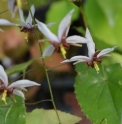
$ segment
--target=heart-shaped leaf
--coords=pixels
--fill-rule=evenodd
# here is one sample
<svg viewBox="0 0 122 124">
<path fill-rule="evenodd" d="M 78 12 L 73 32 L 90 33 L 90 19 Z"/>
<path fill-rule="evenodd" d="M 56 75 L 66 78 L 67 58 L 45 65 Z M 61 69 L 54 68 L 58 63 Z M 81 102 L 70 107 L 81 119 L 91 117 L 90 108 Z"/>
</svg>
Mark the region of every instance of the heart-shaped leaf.
<svg viewBox="0 0 122 124">
<path fill-rule="evenodd" d="M 100 70 L 98 74 L 94 68 L 90 68 L 88 69 L 87 65 L 84 63 L 80 63 L 76 65 L 76 70 L 78 73 L 76 78 L 75 87 L 75 93 L 79 103 L 82 108 L 82 109 L 89 119 L 95 124 L 100 124 L 102 120 L 103 120 L 102 124 L 104 123 L 111 124 L 120 124 L 122 119 L 122 76 L 122 66 L 121 68 L 120 64 L 115 64 L 104 67 L 100 64 L 99 66 Z"/>
</svg>

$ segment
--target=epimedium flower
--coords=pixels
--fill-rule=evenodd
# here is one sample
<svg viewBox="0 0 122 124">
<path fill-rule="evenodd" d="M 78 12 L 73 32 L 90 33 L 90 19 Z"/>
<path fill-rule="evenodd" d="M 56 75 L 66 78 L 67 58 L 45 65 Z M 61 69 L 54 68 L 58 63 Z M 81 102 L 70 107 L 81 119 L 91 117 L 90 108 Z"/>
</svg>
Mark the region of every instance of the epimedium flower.
<svg viewBox="0 0 122 124">
<path fill-rule="evenodd" d="M 58 27 L 58 34 L 57 36 L 49 30 L 47 26 L 44 23 L 40 22 L 36 19 L 38 29 L 42 32 L 41 33 L 45 35 L 48 39 L 48 41 L 52 44 L 48 46 L 44 51 L 42 57 L 49 56 L 51 56 L 53 53 L 55 49 L 57 52 L 61 52 L 64 58 L 66 58 L 66 50 L 64 49 L 67 49 L 71 46 L 69 45 L 82 46 L 76 43 L 86 43 L 87 41 L 88 40 L 84 38 L 76 35 L 68 37 L 67 37 L 70 26 L 70 23 L 72 15 L 74 11 L 74 9 L 72 10 L 63 18 Z"/>
<path fill-rule="evenodd" d="M 33 29 L 34 25 L 32 23 L 32 19 L 30 11 L 28 15 L 28 16 L 25 21 L 24 17 L 23 12 L 21 8 L 17 8 L 19 9 L 20 21 L 21 24 L 18 24 L 12 23 L 5 19 L 0 19 L 0 25 L 3 26 L 15 26 L 20 27 L 20 31 L 23 32 L 27 33 L 28 32 L 33 32 Z M 34 16 L 35 10 L 34 5 L 32 5 L 30 9 L 31 13 L 32 11 L 32 16 Z"/>
<path fill-rule="evenodd" d="M 25 99 L 24 94 L 21 90 L 25 90 L 25 87 L 35 86 L 39 86 L 41 85 L 33 81 L 27 80 L 20 80 L 16 81 L 9 85 L 8 84 L 8 78 L 6 73 L 3 67 L 0 65 L 0 95 L 2 95 L 2 100 L 6 103 L 4 104 L 8 104 L 6 102 L 6 97 L 9 97 L 13 95 L 14 94 L 15 94 Z"/>
<path fill-rule="evenodd" d="M 80 56 L 82 55 L 72 57 L 72 58 L 62 61 L 61 63 L 68 62 L 70 62 L 77 61 L 73 64 L 76 64 L 80 62 L 84 62 L 87 63 L 88 66 L 92 66 L 91 67 L 96 69 L 97 73 L 99 72 L 99 68 L 97 64 L 97 63 L 101 63 L 102 59 L 104 56 L 108 56 L 108 53 L 113 51 L 117 46 L 111 47 L 113 48 L 108 48 L 104 49 L 101 51 L 95 51 L 95 43 L 94 43 L 91 35 L 87 27 L 86 32 L 85 38 L 89 41 L 87 42 L 88 52 L 88 56 Z"/>
</svg>

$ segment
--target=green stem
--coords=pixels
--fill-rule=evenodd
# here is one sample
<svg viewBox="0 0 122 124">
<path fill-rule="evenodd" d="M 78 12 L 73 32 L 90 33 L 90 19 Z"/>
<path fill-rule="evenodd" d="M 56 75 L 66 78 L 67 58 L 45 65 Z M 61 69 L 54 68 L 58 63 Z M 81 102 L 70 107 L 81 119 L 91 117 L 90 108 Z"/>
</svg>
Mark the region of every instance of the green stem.
<svg viewBox="0 0 122 124">
<path fill-rule="evenodd" d="M 24 69 L 22 78 L 25 79 L 26 69 L 25 71 Z"/>
<path fill-rule="evenodd" d="M 54 100 L 51 86 L 48 73 L 46 67 L 45 63 L 44 58 L 42 58 L 42 62 L 45 72 L 48 84 L 50 94 L 53 106 L 55 110 L 59 123 L 60 124 L 61 124 L 61 121 L 57 110 L 56 107 Z M 31 16 L 33 20 L 34 26 L 35 29 L 36 27 L 35 19 L 33 18 L 31 10 L 30 10 Z M 40 49 L 40 51 L 41 57 L 43 52 L 42 49 L 41 44 L 38 42 Z M 39 38 L 36 32 L 37 31 L 33 31 L 35 32 L 35 35 L 38 41 L 39 41 Z M 29 7 L 30 8 L 30 5 L 29 0 L 27 0 Z"/>
<path fill-rule="evenodd" d="M 6 12 L 10 10 L 7 10 L 9 9 L 5 10 L 1 12 L 0 13 L 1 14 L 5 13 Z"/>
<path fill-rule="evenodd" d="M 44 58 L 42 58 L 42 63 L 43 63 L 46 76 L 47 80 L 50 93 L 53 106 L 55 110 L 57 117 L 59 121 L 59 124 L 61 124 L 61 121 L 57 110 L 56 107 L 54 100 L 51 86 L 48 73 L 46 67 L 44 60 Z M 39 43 L 41 55 L 42 57 L 42 49 L 40 43 Z"/>
<path fill-rule="evenodd" d="M 86 29 L 88 27 L 87 24 L 84 14 L 82 7 L 80 6 L 79 8 L 82 16 L 85 27 Z"/>
<path fill-rule="evenodd" d="M 59 65 L 58 65 L 48 69 L 46 70 L 49 71 L 59 67 L 64 65 L 68 63 L 64 63 Z"/>
<path fill-rule="evenodd" d="M 27 105 L 35 105 L 42 102 L 47 102 L 48 101 L 52 102 L 52 100 L 50 99 L 45 99 L 47 100 L 42 100 L 37 102 L 31 103 L 24 103 Z"/>
</svg>

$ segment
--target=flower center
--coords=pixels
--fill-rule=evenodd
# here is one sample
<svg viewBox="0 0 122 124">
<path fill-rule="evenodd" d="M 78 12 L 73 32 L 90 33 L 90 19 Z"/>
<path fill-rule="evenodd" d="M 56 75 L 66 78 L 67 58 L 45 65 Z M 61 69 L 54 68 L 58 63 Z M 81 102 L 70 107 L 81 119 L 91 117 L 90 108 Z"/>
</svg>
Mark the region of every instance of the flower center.
<svg viewBox="0 0 122 124">
<path fill-rule="evenodd" d="M 94 67 L 96 69 L 97 73 L 99 73 L 99 69 L 100 70 L 97 64 L 97 62 L 93 61 Z"/>
<path fill-rule="evenodd" d="M 60 45 L 60 49 L 62 54 L 64 58 L 65 60 L 66 58 L 66 50 L 65 50 L 63 45 L 61 43 Z"/>
<path fill-rule="evenodd" d="M 6 100 L 7 94 L 7 90 L 4 90 L 3 94 L 2 95 L 2 99 L 5 103 L 7 106 Z"/>
</svg>

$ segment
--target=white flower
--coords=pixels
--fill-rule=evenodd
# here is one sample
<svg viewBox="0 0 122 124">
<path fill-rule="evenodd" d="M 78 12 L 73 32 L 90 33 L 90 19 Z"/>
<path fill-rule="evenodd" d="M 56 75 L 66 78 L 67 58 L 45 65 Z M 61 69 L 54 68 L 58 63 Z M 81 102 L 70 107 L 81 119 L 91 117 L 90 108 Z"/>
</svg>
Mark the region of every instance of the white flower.
<svg viewBox="0 0 122 124">
<path fill-rule="evenodd" d="M 5 19 L 0 19 L 0 25 L 3 26 L 16 26 L 20 27 L 22 33 L 23 32 L 32 32 L 33 30 L 32 19 L 30 11 L 28 15 L 28 16 L 26 20 L 26 22 L 23 15 L 23 12 L 21 8 L 17 8 L 19 9 L 20 20 L 21 24 L 16 24 L 12 23 Z M 34 16 L 35 10 L 34 5 L 32 5 L 31 8 L 32 16 Z"/>
<path fill-rule="evenodd" d="M 37 83 L 29 80 L 22 80 L 16 81 L 11 84 L 8 86 L 8 78 L 6 73 L 3 67 L 0 65 L 0 96 L 2 93 L 2 99 L 6 104 L 6 97 L 10 97 L 11 95 L 15 94 L 23 98 L 25 98 L 23 92 L 22 93 L 21 88 L 23 91 L 25 87 L 36 86 L 34 85 L 39 86 L 41 85 Z"/>
<path fill-rule="evenodd" d="M 107 56 L 108 56 L 108 53 L 113 51 L 117 46 L 115 46 L 111 48 L 107 48 L 101 51 L 96 51 L 95 53 L 95 45 L 93 41 L 92 37 L 88 29 L 86 29 L 86 36 L 85 36 L 88 41 L 87 43 L 88 51 L 88 58 L 87 56 L 83 56 L 79 55 L 80 56 L 75 56 L 70 59 L 65 60 L 60 63 L 69 62 L 77 61 L 73 64 L 76 64 L 80 62 L 86 62 L 88 66 L 90 66 L 96 69 L 97 73 L 99 70 L 99 66 L 98 68 L 97 62 L 100 63 L 102 58 L 102 57 Z"/>
<path fill-rule="evenodd" d="M 70 27 L 70 23 L 72 15 L 74 11 L 75 10 L 71 10 L 62 20 L 59 25 L 58 30 L 58 36 L 57 36 L 50 31 L 44 23 L 40 22 L 37 20 L 36 19 L 38 29 L 48 38 L 50 43 L 52 44 L 46 48 L 43 53 L 43 56 L 41 57 L 49 56 L 53 54 L 54 50 L 59 51 L 61 51 L 63 56 L 65 57 L 63 58 L 67 58 L 65 56 L 66 52 L 64 48 L 69 48 L 70 45 L 77 45 L 77 43 L 85 43 L 88 41 L 84 38 L 76 35 L 72 36 L 71 36 L 67 38 L 66 38 Z"/>
<path fill-rule="evenodd" d="M 17 10 L 17 1 L 15 0 L 8 0 L 8 8 L 12 15 L 12 19 L 14 17 L 15 13 Z"/>
</svg>

